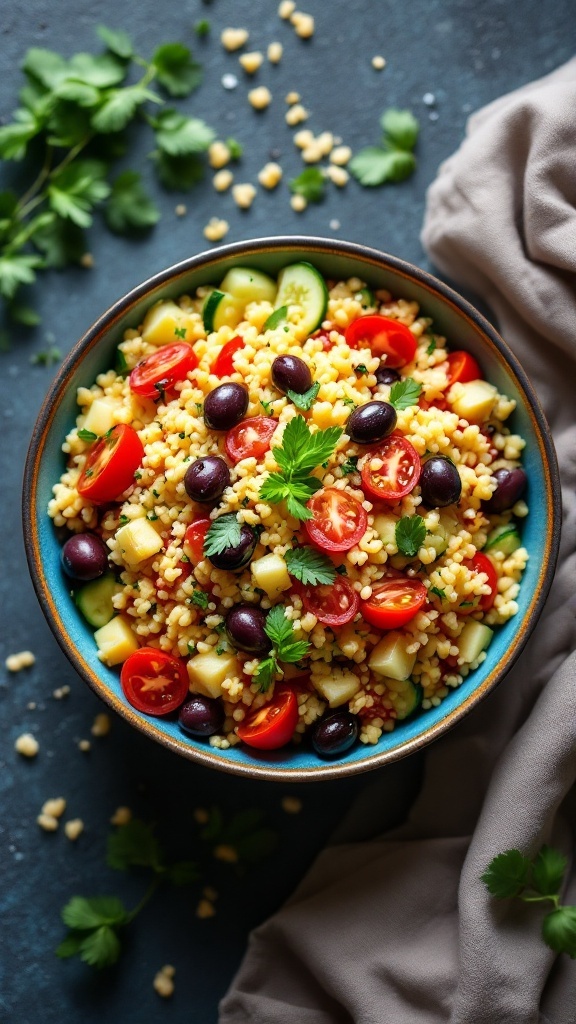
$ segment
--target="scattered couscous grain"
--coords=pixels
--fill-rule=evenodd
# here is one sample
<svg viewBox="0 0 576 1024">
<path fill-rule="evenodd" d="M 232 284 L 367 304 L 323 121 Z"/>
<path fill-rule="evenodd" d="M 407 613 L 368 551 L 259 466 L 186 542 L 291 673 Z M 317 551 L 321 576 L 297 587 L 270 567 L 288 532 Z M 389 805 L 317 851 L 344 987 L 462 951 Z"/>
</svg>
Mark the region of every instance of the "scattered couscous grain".
<svg viewBox="0 0 576 1024">
<path fill-rule="evenodd" d="M 5 661 L 6 668 L 11 672 L 15 673 L 32 666 L 35 662 L 35 656 L 30 650 L 26 650 L 8 656 Z"/>
<path fill-rule="evenodd" d="M 93 254 L 89 252 L 82 253 L 80 260 L 80 265 L 85 269 L 92 269 L 95 265 L 95 260 Z"/>
<path fill-rule="evenodd" d="M 249 37 L 249 32 L 243 28 L 229 28 L 223 30 L 220 37 L 221 42 L 224 48 L 229 52 L 233 52 L 245 45 Z"/>
<path fill-rule="evenodd" d="M 153 987 L 157 994 L 163 998 L 169 998 L 173 995 L 175 988 L 175 984 L 174 980 L 175 974 L 175 968 L 171 965 L 164 965 L 156 974 L 153 981 Z"/>
<path fill-rule="evenodd" d="M 187 212 L 187 208 L 185 204 L 180 203 L 175 206 L 174 212 L 176 216 L 180 218 L 186 216 Z"/>
<path fill-rule="evenodd" d="M 209 812 L 204 808 L 198 808 L 194 809 L 193 816 L 195 821 L 199 824 L 206 824 L 209 819 Z"/>
<path fill-rule="evenodd" d="M 208 149 L 208 158 L 210 166 L 214 169 L 220 169 L 230 162 L 231 156 L 231 151 L 227 144 L 220 140 L 216 140 L 211 143 Z"/>
<path fill-rule="evenodd" d="M 278 8 L 278 14 L 281 19 L 285 20 L 289 20 L 296 8 L 295 0 L 282 0 Z"/>
<path fill-rule="evenodd" d="M 309 14 L 295 10 L 290 17 L 290 21 L 294 28 L 297 35 L 303 39 L 308 39 L 313 36 L 315 28 L 314 18 Z"/>
<path fill-rule="evenodd" d="M 77 840 L 84 830 L 84 824 L 82 819 L 77 818 L 68 820 L 64 825 L 64 831 L 67 838 L 73 842 Z"/>
<path fill-rule="evenodd" d="M 59 821 L 55 816 L 41 813 L 37 817 L 36 822 L 43 831 L 50 832 L 55 832 L 59 826 Z"/>
<path fill-rule="evenodd" d="M 251 106 L 256 110 L 260 111 L 266 109 L 270 104 L 272 100 L 272 95 L 269 89 L 265 86 L 258 86 L 248 92 L 248 99 Z"/>
<path fill-rule="evenodd" d="M 267 57 L 269 62 L 273 64 L 277 64 L 281 61 L 283 53 L 283 47 L 281 43 L 273 40 L 269 45 L 267 49 Z"/>
<path fill-rule="evenodd" d="M 29 758 L 33 758 L 39 753 L 39 744 L 37 739 L 30 733 L 22 733 L 16 740 L 14 746 L 16 751 L 23 756 Z"/>
<path fill-rule="evenodd" d="M 209 241 L 214 242 L 220 241 L 229 232 L 229 225 L 227 221 L 213 216 L 203 230 L 204 237 Z"/>
<path fill-rule="evenodd" d="M 70 686 L 66 684 L 62 686 L 55 689 L 52 694 L 53 698 L 57 700 L 61 700 L 69 696 L 70 692 Z"/>
<path fill-rule="evenodd" d="M 282 169 L 279 164 L 273 162 L 269 162 L 262 168 L 258 174 L 258 181 L 266 189 L 271 190 L 277 187 L 282 178 Z"/>
<path fill-rule="evenodd" d="M 281 805 L 285 813 L 292 814 L 297 814 L 301 812 L 302 808 L 302 803 L 301 799 L 293 796 L 286 796 L 282 798 Z"/>
<path fill-rule="evenodd" d="M 293 104 L 285 114 L 285 122 L 291 127 L 295 126 L 307 120 L 309 116 L 309 112 L 305 109 L 303 105 L 299 103 Z"/>
<path fill-rule="evenodd" d="M 331 163 L 340 166 L 346 165 L 352 157 L 352 149 L 348 146 L 342 145 L 338 145 L 331 151 L 329 159 Z"/>
<path fill-rule="evenodd" d="M 295 91 L 291 91 L 285 96 L 285 101 L 287 105 L 293 105 L 300 102 L 301 97 L 299 93 Z"/>
<path fill-rule="evenodd" d="M 234 847 L 228 844 L 219 844 L 214 849 L 214 857 L 219 860 L 228 863 L 237 863 L 238 859 L 238 852 Z"/>
<path fill-rule="evenodd" d="M 66 809 L 66 800 L 62 796 L 57 798 L 50 798 L 44 803 L 41 809 L 41 814 L 52 816 L 50 817 L 60 818 Z"/>
<path fill-rule="evenodd" d="M 293 194 L 290 199 L 290 204 L 293 210 L 298 213 L 303 212 L 306 208 L 308 204 L 306 199 L 303 195 L 297 194 Z"/>
<path fill-rule="evenodd" d="M 132 820 L 132 812 L 129 807 L 122 805 L 117 807 L 110 819 L 110 823 L 116 826 L 120 826 L 125 825 Z"/>
<path fill-rule="evenodd" d="M 213 902 L 206 898 L 201 898 L 198 903 L 196 909 L 196 916 L 200 919 L 207 919 L 214 916 L 216 912 L 216 909 Z"/>
<path fill-rule="evenodd" d="M 386 61 L 384 57 L 380 55 L 375 55 L 371 61 L 372 67 L 376 70 L 383 70 L 386 65 Z"/>
<path fill-rule="evenodd" d="M 214 902 L 218 897 L 218 891 L 214 887 L 210 886 L 205 886 L 202 891 L 202 895 L 208 900 Z"/>
<path fill-rule="evenodd" d="M 232 185 L 234 178 L 233 174 L 228 168 L 223 168 L 214 175 L 212 183 L 216 191 L 221 192 L 226 191 Z"/>
<path fill-rule="evenodd" d="M 233 199 L 238 207 L 242 209 L 250 209 L 256 195 L 256 188 L 250 183 L 239 183 L 232 186 L 232 191 Z"/>
<path fill-rule="evenodd" d="M 349 180 L 349 173 L 345 168 L 331 163 L 326 169 L 326 176 L 338 187 L 342 187 L 346 185 Z"/>
<path fill-rule="evenodd" d="M 112 725 L 110 716 L 107 713 L 103 712 L 95 716 L 91 729 L 91 734 L 96 737 L 103 737 L 109 734 Z"/>
<path fill-rule="evenodd" d="M 314 141 L 314 137 L 313 132 L 309 129 L 302 129 L 294 134 L 293 139 L 295 145 L 302 150 L 312 145 Z"/>
<path fill-rule="evenodd" d="M 86 739 L 80 739 L 77 744 L 80 751 L 86 753 L 91 750 L 91 744 L 90 740 Z"/>
<path fill-rule="evenodd" d="M 256 73 L 262 65 L 264 59 L 262 53 L 258 51 L 253 51 L 239 55 L 239 59 L 240 64 L 245 72 L 250 75 Z"/>
</svg>

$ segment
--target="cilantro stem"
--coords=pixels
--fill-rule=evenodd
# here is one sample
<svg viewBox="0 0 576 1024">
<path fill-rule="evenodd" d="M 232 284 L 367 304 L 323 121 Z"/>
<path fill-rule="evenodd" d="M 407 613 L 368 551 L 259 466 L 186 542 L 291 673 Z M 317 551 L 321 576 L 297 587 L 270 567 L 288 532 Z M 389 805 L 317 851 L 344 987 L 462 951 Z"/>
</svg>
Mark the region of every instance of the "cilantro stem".
<svg viewBox="0 0 576 1024">
<path fill-rule="evenodd" d="M 161 881 L 161 877 L 156 877 L 152 882 L 142 898 L 139 902 L 127 916 L 126 923 L 127 924 L 131 923 L 134 918 L 142 911 L 160 886 Z"/>
<path fill-rule="evenodd" d="M 559 909 L 560 903 L 559 897 L 557 894 L 539 895 L 528 896 L 521 894 L 520 897 L 524 902 L 530 902 L 551 901 L 556 909 Z"/>
<path fill-rule="evenodd" d="M 37 176 L 28 189 L 22 196 L 18 202 L 14 213 L 21 219 L 25 215 L 24 211 L 28 202 L 37 194 L 49 176 L 53 153 L 53 147 L 47 143 L 45 156 L 43 164 Z"/>
</svg>

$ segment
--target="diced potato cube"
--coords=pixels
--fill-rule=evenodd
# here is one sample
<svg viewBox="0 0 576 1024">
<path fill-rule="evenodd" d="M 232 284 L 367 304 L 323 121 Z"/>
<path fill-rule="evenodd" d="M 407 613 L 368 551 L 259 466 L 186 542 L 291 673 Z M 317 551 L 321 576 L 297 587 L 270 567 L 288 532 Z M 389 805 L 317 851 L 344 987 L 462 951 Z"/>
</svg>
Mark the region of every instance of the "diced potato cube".
<svg viewBox="0 0 576 1024">
<path fill-rule="evenodd" d="M 270 599 L 277 597 L 280 593 L 289 589 L 293 585 L 284 560 L 280 555 L 272 553 L 253 561 L 250 568 L 256 585 L 264 590 Z"/>
<path fill-rule="evenodd" d="M 451 402 L 452 409 L 459 416 L 475 424 L 482 424 L 489 418 L 496 403 L 498 392 L 495 386 L 483 380 L 477 380 L 458 384 L 456 391 L 457 396 Z"/>
<path fill-rule="evenodd" d="M 150 521 L 145 518 L 138 518 L 119 528 L 115 535 L 119 550 L 125 562 L 132 567 L 144 561 L 160 551 L 163 545 L 162 540 Z"/>
<path fill-rule="evenodd" d="M 222 683 L 228 678 L 241 675 L 240 666 L 235 656 L 231 653 L 224 653 L 220 656 L 214 651 L 197 654 L 188 661 L 187 668 L 190 681 L 190 687 L 192 691 L 215 699 L 222 695 Z"/>
<path fill-rule="evenodd" d="M 406 648 L 413 638 L 396 631 L 390 631 L 373 650 L 368 662 L 369 667 L 377 674 L 390 677 L 397 680 L 404 680 L 409 678 L 416 661 L 416 654 L 408 654 Z"/>
<path fill-rule="evenodd" d="M 488 646 L 494 634 L 493 630 L 484 624 L 475 620 L 470 620 L 464 627 L 456 641 L 459 651 L 459 659 L 468 664 L 473 663 Z"/>
<path fill-rule="evenodd" d="M 374 527 L 380 539 L 384 545 L 394 545 L 396 548 L 396 542 L 395 531 L 399 518 L 389 513 L 379 513 L 374 518 Z"/>
<path fill-rule="evenodd" d="M 87 412 L 81 427 L 99 436 L 104 434 L 113 427 L 116 421 L 114 415 L 115 409 L 119 408 L 119 403 L 113 399 L 107 398 L 97 398 L 93 402 Z"/>
<path fill-rule="evenodd" d="M 100 659 L 110 666 L 114 666 L 123 662 L 138 649 L 139 645 L 136 636 L 132 630 L 129 620 L 124 615 L 117 615 L 94 633 L 94 639 L 98 648 Z"/>
<path fill-rule="evenodd" d="M 147 343 L 159 346 L 170 344 L 180 341 L 194 341 L 190 317 L 175 303 L 171 301 L 161 301 L 151 307 L 144 319 L 142 327 L 142 338 Z M 182 330 L 186 331 L 185 335 L 181 335 Z"/>
<path fill-rule="evenodd" d="M 314 685 L 319 694 L 326 700 L 331 708 L 336 708 L 352 699 L 360 687 L 360 679 L 350 670 L 333 666 L 331 675 L 314 680 Z"/>
</svg>

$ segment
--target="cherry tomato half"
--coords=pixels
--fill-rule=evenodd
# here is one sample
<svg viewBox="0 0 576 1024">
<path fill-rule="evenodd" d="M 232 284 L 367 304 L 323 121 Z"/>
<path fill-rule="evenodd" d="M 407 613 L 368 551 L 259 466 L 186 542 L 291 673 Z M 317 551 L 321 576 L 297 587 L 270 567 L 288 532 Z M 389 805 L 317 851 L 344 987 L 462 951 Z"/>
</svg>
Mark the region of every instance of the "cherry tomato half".
<svg viewBox="0 0 576 1024">
<path fill-rule="evenodd" d="M 341 626 L 352 620 L 358 611 L 359 603 L 359 598 L 357 593 L 345 578 L 338 576 L 332 584 L 323 584 L 314 586 L 300 584 L 296 588 L 306 610 L 312 614 L 322 623 L 329 626 Z"/>
<path fill-rule="evenodd" d="M 448 387 L 457 382 L 465 383 L 482 378 L 482 373 L 479 365 L 475 359 L 468 352 L 461 350 L 455 350 L 450 353 L 447 358 L 448 366 Z"/>
<path fill-rule="evenodd" d="M 237 351 L 244 347 L 245 343 L 242 337 L 236 336 L 226 343 L 222 347 L 211 367 L 211 372 L 220 377 L 228 376 L 232 375 L 234 371 L 233 356 Z"/>
<path fill-rule="evenodd" d="M 162 393 L 172 388 L 177 381 L 184 380 L 188 372 L 198 367 L 198 359 L 190 345 L 182 342 L 163 346 L 137 364 L 131 372 L 129 380 L 131 390 L 144 398 L 157 398 L 162 397 Z"/>
<path fill-rule="evenodd" d="M 420 580 L 408 577 L 402 574 L 391 573 L 373 587 L 372 594 L 368 600 L 360 602 L 360 610 L 363 617 L 370 624 L 384 630 L 399 628 L 412 619 L 427 600 L 427 589 Z"/>
<path fill-rule="evenodd" d="M 134 474 L 141 464 L 144 454 L 144 448 L 136 431 L 130 425 L 117 424 L 105 435 L 93 443 L 88 451 L 86 462 L 77 484 L 78 492 L 95 504 L 111 503 L 134 483 Z"/>
<path fill-rule="evenodd" d="M 287 744 L 293 736 L 298 720 L 298 705 L 295 692 L 291 688 L 283 687 L 275 691 L 272 701 L 247 717 L 238 727 L 237 732 L 240 738 L 251 747 L 263 750 L 270 750 L 279 748 Z"/>
<path fill-rule="evenodd" d="M 183 661 L 163 651 L 150 647 L 143 647 L 131 654 L 122 666 L 120 680 L 123 692 L 130 704 L 138 710 L 151 715 L 159 716 L 167 714 L 180 706 L 188 695 L 189 684 L 187 671 Z"/>
<path fill-rule="evenodd" d="M 312 518 L 305 521 L 304 526 L 311 541 L 323 550 L 331 552 L 340 552 L 350 550 L 363 536 L 367 528 L 367 514 L 363 507 L 355 498 L 344 491 L 333 488 L 318 490 L 307 503 L 307 507 L 312 513 Z"/>
<path fill-rule="evenodd" d="M 418 482 L 421 472 L 421 462 L 418 454 L 410 442 L 400 434 L 391 434 L 370 453 L 361 471 L 362 487 L 367 495 L 378 500 L 394 503 L 412 491 Z M 384 464 L 378 469 L 371 468 L 373 460 L 379 460 Z"/>
<path fill-rule="evenodd" d="M 369 347 L 373 355 L 386 356 L 386 366 L 393 368 L 402 367 L 413 360 L 417 345 L 416 339 L 408 327 L 393 319 L 376 314 L 370 314 L 358 318 L 347 327 L 345 334 L 347 344 L 352 348 Z"/>
<path fill-rule="evenodd" d="M 488 611 L 494 603 L 497 592 L 498 576 L 497 572 L 490 558 L 485 555 L 481 552 L 477 552 L 471 560 L 467 560 L 463 564 L 476 573 L 485 573 L 488 578 L 487 582 L 490 589 L 490 593 L 471 599 L 471 603 L 465 602 L 461 604 L 456 610 L 458 614 L 469 614 L 477 610 Z"/>
<path fill-rule="evenodd" d="M 189 525 L 184 536 L 183 548 L 185 553 L 192 563 L 196 564 L 204 558 L 203 548 L 206 535 L 211 524 L 210 518 L 198 518 Z"/>
<path fill-rule="evenodd" d="M 226 452 L 231 460 L 236 463 L 246 458 L 251 457 L 259 458 L 269 450 L 271 438 L 278 425 L 278 420 L 264 416 L 255 416 L 243 420 L 234 427 L 227 433 L 225 443 Z"/>
</svg>

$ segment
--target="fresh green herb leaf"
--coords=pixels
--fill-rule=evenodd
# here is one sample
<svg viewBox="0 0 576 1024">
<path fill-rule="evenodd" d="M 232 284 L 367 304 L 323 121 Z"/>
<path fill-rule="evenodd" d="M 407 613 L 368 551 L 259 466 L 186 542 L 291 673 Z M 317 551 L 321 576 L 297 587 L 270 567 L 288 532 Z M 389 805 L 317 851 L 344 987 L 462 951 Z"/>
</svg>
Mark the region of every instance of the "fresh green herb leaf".
<svg viewBox="0 0 576 1024">
<path fill-rule="evenodd" d="M 286 392 L 287 396 L 294 405 L 301 410 L 308 411 L 312 406 L 317 397 L 320 387 L 320 382 L 315 382 L 308 390 L 300 394 L 289 389 Z"/>
<path fill-rule="evenodd" d="M 29 327 L 37 326 L 41 322 L 41 318 L 37 312 L 32 308 L 20 303 L 11 303 L 9 307 L 9 311 L 10 319 L 14 322 Z"/>
<path fill-rule="evenodd" d="M 284 305 L 273 311 L 264 323 L 263 328 L 264 331 L 274 329 L 280 325 L 286 320 L 288 313 L 288 307 Z"/>
<path fill-rule="evenodd" d="M 99 25 L 96 29 L 97 34 L 104 43 L 110 52 L 124 60 L 129 60 L 133 55 L 133 48 L 131 40 L 128 34 L 121 30 L 113 30 L 103 25 Z"/>
<path fill-rule="evenodd" d="M 359 364 L 354 368 L 354 372 L 358 375 L 365 375 L 369 373 L 368 369 L 367 368 L 364 364 Z"/>
<path fill-rule="evenodd" d="M 530 881 L 531 887 L 544 896 L 556 895 L 560 891 L 567 865 L 567 858 L 558 850 L 545 845 L 540 850 L 533 862 Z"/>
<path fill-rule="evenodd" d="M 237 520 L 235 513 L 228 513 L 215 519 L 208 530 L 204 542 L 204 554 L 208 557 L 219 554 L 230 547 L 235 547 L 241 542 L 241 527 Z"/>
<path fill-rule="evenodd" d="M 166 879 L 174 885 L 180 887 L 188 885 L 196 881 L 201 877 L 198 865 L 192 861 L 179 861 L 168 867 L 166 871 Z"/>
<path fill-rule="evenodd" d="M 157 80 L 172 97 L 185 97 L 189 95 L 200 85 L 202 78 L 202 68 L 192 57 L 190 50 L 181 43 L 169 43 L 161 46 L 155 51 L 152 60 L 157 72 Z"/>
<path fill-rule="evenodd" d="M 90 443 L 98 439 L 98 435 L 92 431 L 83 428 L 79 430 L 77 435 L 80 440 Z"/>
<path fill-rule="evenodd" d="M 288 550 L 284 557 L 289 573 L 304 584 L 315 586 L 319 584 L 330 584 L 335 580 L 336 572 L 333 564 L 326 555 L 309 546 L 305 546 Z"/>
<path fill-rule="evenodd" d="M 346 396 L 342 399 L 343 403 L 353 409 L 357 408 L 356 404 L 352 398 Z"/>
<path fill-rule="evenodd" d="M 174 157 L 157 149 L 152 155 L 160 181 L 167 190 L 174 191 L 188 191 L 191 187 L 202 179 L 204 174 L 204 167 L 198 156 L 194 155 L 182 157 Z"/>
<path fill-rule="evenodd" d="M 446 600 L 446 591 L 434 586 L 429 589 L 429 593 L 436 595 L 442 601 Z"/>
<path fill-rule="evenodd" d="M 81 960 L 91 966 L 102 968 L 113 965 L 119 958 L 121 950 L 120 940 L 114 929 L 107 925 L 102 925 L 83 938 L 80 944 L 79 953 Z"/>
<path fill-rule="evenodd" d="M 410 407 L 416 404 L 421 393 L 422 389 L 422 385 L 410 377 L 408 377 L 393 384 L 390 393 L 389 402 L 393 405 L 396 410 L 400 411 Z"/>
<path fill-rule="evenodd" d="M 208 609 L 209 599 L 210 601 L 209 595 L 205 592 L 201 590 L 194 590 L 191 596 L 191 603 L 204 610 Z"/>
<path fill-rule="evenodd" d="M 259 691 L 263 693 L 267 691 L 272 684 L 279 670 L 276 659 L 275 654 L 271 654 L 260 662 L 257 670 L 254 676 L 255 681 L 258 685 Z"/>
<path fill-rule="evenodd" d="M 83 939 L 85 936 L 80 932 L 73 932 L 71 931 L 61 943 L 56 948 L 55 952 L 58 957 L 63 959 L 72 957 L 79 954 Z"/>
<path fill-rule="evenodd" d="M 75 896 L 62 909 L 61 916 L 64 923 L 70 928 L 76 931 L 86 931 L 102 925 L 123 924 L 126 920 L 126 911 L 121 901 L 114 897 L 101 896 L 90 898 Z"/>
<path fill-rule="evenodd" d="M 179 328 L 177 326 L 174 330 L 174 335 L 181 339 L 185 339 L 187 331 L 185 327 Z M 184 437 L 186 433 L 182 433 L 180 436 Z"/>
<path fill-rule="evenodd" d="M 239 160 L 243 153 L 244 148 L 242 144 L 233 138 L 227 138 L 225 143 L 230 153 L 230 159 L 233 161 Z"/>
<path fill-rule="evenodd" d="M 418 139 L 419 127 L 419 122 L 409 110 L 401 110 L 389 107 L 382 115 L 380 122 L 386 140 L 401 150 L 411 152 L 414 148 Z"/>
<path fill-rule="evenodd" d="M 396 542 L 399 552 L 408 557 L 412 557 L 416 555 L 426 536 L 426 529 L 423 518 L 419 515 L 401 517 L 397 523 L 395 529 L 395 536 Z"/>
<path fill-rule="evenodd" d="M 210 22 L 206 19 L 202 19 L 195 23 L 194 28 L 196 34 L 200 39 L 208 35 L 210 31 Z"/>
<path fill-rule="evenodd" d="M 481 878 L 490 893 L 497 898 L 507 898 L 519 895 L 528 881 L 530 870 L 530 861 L 516 849 L 511 849 L 495 857 L 491 862 L 488 868 Z"/>
<path fill-rule="evenodd" d="M 188 641 L 187 643 L 187 647 L 189 654 L 193 655 L 195 653 L 196 649 L 196 644 L 192 641 Z"/>
<path fill-rule="evenodd" d="M 563 952 L 569 955 L 572 959 L 576 959 L 576 906 L 563 905 L 547 914 L 542 923 L 542 935 L 547 945 L 556 952 Z"/>
<path fill-rule="evenodd" d="M 124 525 L 128 523 L 130 521 L 128 516 L 124 514 L 121 514 L 119 518 L 119 525 Z"/>
<path fill-rule="evenodd" d="M 51 346 L 44 350 L 33 354 L 30 358 L 30 363 L 33 365 L 38 365 L 49 366 L 59 361 L 62 357 L 61 350 L 55 346 Z"/>
<path fill-rule="evenodd" d="M 310 651 L 310 643 L 306 641 L 300 641 L 294 640 L 294 632 L 292 624 L 286 617 L 284 606 L 278 605 L 269 610 L 264 628 L 267 635 L 274 645 L 278 660 L 291 663 L 299 661 Z"/>
<path fill-rule="evenodd" d="M 427 355 L 431 355 L 435 350 L 437 346 L 436 338 L 432 337 L 427 347 L 426 352 Z"/>
<path fill-rule="evenodd" d="M 356 153 L 348 165 L 350 171 L 360 184 L 366 187 L 375 187 L 388 182 L 401 182 L 412 174 L 416 166 L 416 160 L 412 154 L 401 150 L 389 150 L 379 146 L 371 146 L 363 149 Z"/>
<path fill-rule="evenodd" d="M 91 226 L 93 208 L 110 195 L 110 187 L 105 179 L 106 167 L 98 160 L 78 160 L 65 167 L 52 177 L 47 189 L 48 202 L 53 211 L 62 218 L 68 219 L 82 229 Z"/>
<path fill-rule="evenodd" d="M 281 447 L 273 447 L 272 453 L 280 468 L 280 472 L 268 474 L 260 490 L 260 497 L 272 503 L 286 501 L 289 513 L 300 520 L 311 519 L 311 513 L 305 506 L 306 501 L 322 486 L 317 478 L 308 475 L 311 471 L 331 457 L 343 430 L 338 427 L 332 427 L 312 433 L 302 416 L 297 416 L 287 424 L 283 435 Z"/>
<path fill-rule="evenodd" d="M 360 300 L 363 308 L 370 308 L 375 306 L 376 302 L 375 296 L 373 292 L 368 288 L 366 287 L 361 289 L 359 293 L 355 297 Z"/>
<path fill-rule="evenodd" d="M 147 194 L 141 184 L 141 177 L 138 172 L 130 171 L 125 171 L 115 179 L 105 209 L 105 216 L 108 227 L 117 234 L 128 234 L 133 231 L 147 230 L 157 223 L 160 217 L 160 211 Z"/>
<path fill-rule="evenodd" d="M 326 181 L 323 173 L 318 167 L 307 167 L 301 174 L 290 180 L 289 187 L 292 194 L 303 196 L 307 202 L 319 202 L 324 198 Z"/>
<path fill-rule="evenodd" d="M 158 842 L 151 827 L 139 819 L 132 819 L 109 835 L 107 853 L 107 862 L 109 866 L 118 870 L 125 870 L 130 866 L 147 867 L 157 872 L 162 870 L 161 856 Z"/>
<path fill-rule="evenodd" d="M 0 257 L 0 295 L 7 299 L 12 300 L 19 286 L 33 283 L 35 279 L 35 270 L 43 264 L 39 256 L 20 254 L 7 254 Z"/>
<path fill-rule="evenodd" d="M 205 122 L 197 118 L 188 117 L 172 109 L 162 110 L 153 123 L 157 146 L 163 153 L 173 157 L 181 157 L 204 152 L 215 138 L 215 133 Z"/>
<path fill-rule="evenodd" d="M 161 99 L 157 95 L 141 85 L 136 84 L 118 89 L 111 89 L 106 95 L 104 101 L 91 119 L 92 126 L 95 131 L 105 134 L 122 131 L 134 117 L 138 109 L 147 102 L 162 103 Z"/>
<path fill-rule="evenodd" d="M 348 475 L 358 472 L 357 464 L 359 456 L 352 456 L 340 467 L 343 474 Z"/>
</svg>

